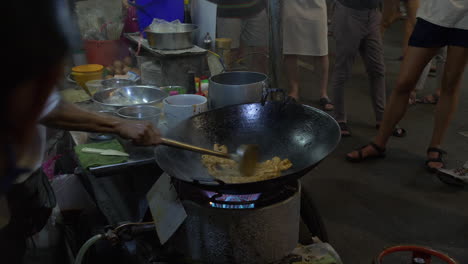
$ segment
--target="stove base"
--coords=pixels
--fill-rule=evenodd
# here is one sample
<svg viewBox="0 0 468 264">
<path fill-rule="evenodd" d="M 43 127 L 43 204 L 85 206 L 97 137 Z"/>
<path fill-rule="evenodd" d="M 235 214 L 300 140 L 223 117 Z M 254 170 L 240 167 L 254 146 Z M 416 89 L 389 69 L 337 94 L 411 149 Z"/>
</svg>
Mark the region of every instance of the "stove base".
<svg viewBox="0 0 468 264">
<path fill-rule="evenodd" d="M 176 233 L 168 242 L 170 247 L 174 252 L 194 261 L 205 263 L 240 263 L 244 264 L 255 263 L 271 263 L 279 261 L 291 253 L 298 243 L 300 216 L 300 183 L 297 183 L 298 188 L 292 195 L 284 200 L 271 205 L 255 209 L 228 209 L 214 208 L 187 200 L 183 201 L 188 217 Z"/>
</svg>

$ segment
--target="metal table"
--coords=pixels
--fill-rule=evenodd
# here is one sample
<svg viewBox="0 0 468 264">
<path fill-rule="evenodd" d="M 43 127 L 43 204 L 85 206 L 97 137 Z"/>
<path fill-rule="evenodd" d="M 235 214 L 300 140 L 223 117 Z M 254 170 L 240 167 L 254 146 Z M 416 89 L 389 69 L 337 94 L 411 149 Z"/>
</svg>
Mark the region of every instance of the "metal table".
<svg viewBox="0 0 468 264">
<path fill-rule="evenodd" d="M 154 157 L 154 147 L 141 147 L 135 146 L 129 141 L 116 137 L 124 148 L 125 152 L 129 153 L 129 158 L 126 162 L 89 168 L 89 172 L 93 174 L 94 176 L 99 177 L 111 176 L 115 172 L 119 172 L 123 169 L 151 164 L 156 164 Z M 69 131 L 74 145 L 80 145 L 82 144 L 100 142 L 89 138 L 89 133 L 85 132 Z M 84 101 L 76 104 L 82 108 L 93 111 L 97 111 L 99 106 L 90 101 Z M 159 123 L 158 128 L 164 136 L 168 128 L 164 119 L 164 118 L 162 117 Z"/>
<path fill-rule="evenodd" d="M 106 218 L 109 224 L 113 225 L 125 221 L 140 221 L 147 209 L 146 194 L 150 188 L 162 173 L 154 158 L 153 147 L 138 147 L 133 145 L 130 141 L 121 139 L 117 137 L 126 152 L 130 154 L 128 161 L 120 163 L 109 165 L 94 167 L 88 169 L 82 168 L 78 161 L 76 164 L 75 174 L 79 176 L 85 188 L 97 205 L 99 209 Z M 89 138 L 89 133 L 85 132 L 69 131 L 71 132 L 64 132 L 69 134 L 68 140 L 61 140 L 71 142 L 66 147 L 74 160 L 77 160 L 74 151 L 70 151 L 75 145 L 98 142 Z M 95 111 L 99 109 L 95 104 L 90 101 L 87 101 L 76 104 L 83 108 Z M 167 130 L 163 119 L 158 128 L 163 132 Z"/>
</svg>

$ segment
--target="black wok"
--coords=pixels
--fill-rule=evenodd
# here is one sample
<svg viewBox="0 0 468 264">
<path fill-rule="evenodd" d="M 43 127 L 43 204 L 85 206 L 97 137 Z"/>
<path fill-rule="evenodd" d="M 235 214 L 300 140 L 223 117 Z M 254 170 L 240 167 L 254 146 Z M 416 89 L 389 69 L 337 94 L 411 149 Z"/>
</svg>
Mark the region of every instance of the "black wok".
<svg viewBox="0 0 468 264">
<path fill-rule="evenodd" d="M 215 143 L 227 145 L 228 149 L 234 151 L 240 144 L 258 144 L 260 149 L 260 162 L 276 156 L 289 159 L 293 165 L 290 169 L 284 171 L 280 177 L 264 181 L 238 184 L 232 184 L 224 183 L 211 176 L 201 162 L 201 155 L 193 152 L 162 146 L 156 147 L 156 160 L 160 167 L 170 175 L 180 180 L 198 185 L 206 189 L 227 193 L 257 192 L 266 188 L 270 189 L 283 183 L 303 176 L 334 150 L 340 139 L 340 133 L 339 126 L 333 118 L 324 112 L 315 108 L 294 103 L 286 104 L 279 102 L 269 102 L 263 106 L 259 103 L 235 105 L 213 110 L 199 114 L 185 121 L 167 133 L 168 138 L 211 149 Z"/>
</svg>

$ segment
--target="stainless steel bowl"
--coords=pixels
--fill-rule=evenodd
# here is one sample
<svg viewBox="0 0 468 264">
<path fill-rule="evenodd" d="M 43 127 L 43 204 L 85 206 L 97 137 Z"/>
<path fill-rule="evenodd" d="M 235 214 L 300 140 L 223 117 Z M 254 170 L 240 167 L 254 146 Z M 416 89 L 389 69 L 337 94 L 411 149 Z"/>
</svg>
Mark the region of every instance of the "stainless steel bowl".
<svg viewBox="0 0 468 264">
<path fill-rule="evenodd" d="M 125 79 L 111 78 L 113 79 L 102 80 L 101 83 L 104 88 L 113 88 L 129 86 L 137 84 L 136 83 L 136 82 L 131 80 Z"/>
<path fill-rule="evenodd" d="M 194 37 L 194 33 L 198 28 L 198 26 L 191 24 L 179 24 L 178 32 L 166 33 L 161 33 L 148 30 L 145 31 L 147 36 L 148 42 L 150 47 L 155 49 L 166 50 L 175 50 L 192 48 L 194 46 L 193 41 Z"/>
<path fill-rule="evenodd" d="M 140 105 L 153 105 L 159 103 L 168 96 L 168 94 L 154 86 L 138 85 L 133 85 L 135 86 L 130 86 L 115 88 L 106 89 L 101 91 L 96 92 L 92 97 L 93 101 L 100 105 L 104 109 L 116 109 L 127 106 Z"/>
</svg>

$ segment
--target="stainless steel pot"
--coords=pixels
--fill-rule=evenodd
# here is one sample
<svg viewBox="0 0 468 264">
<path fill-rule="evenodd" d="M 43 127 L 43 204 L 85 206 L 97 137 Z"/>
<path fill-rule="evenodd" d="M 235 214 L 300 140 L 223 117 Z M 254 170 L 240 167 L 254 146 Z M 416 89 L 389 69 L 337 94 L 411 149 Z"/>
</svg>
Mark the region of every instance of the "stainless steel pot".
<svg viewBox="0 0 468 264">
<path fill-rule="evenodd" d="M 231 105 L 249 103 L 259 103 L 262 99 L 262 95 L 267 86 L 267 81 L 268 77 L 264 74 L 255 72 L 226 72 L 211 77 L 210 82 L 208 96 L 208 101 L 210 109 L 213 109 Z"/>
<path fill-rule="evenodd" d="M 177 32 L 165 33 L 156 32 L 149 30 L 145 30 L 150 48 L 164 50 L 175 50 L 192 48 L 194 46 L 193 42 L 194 36 L 194 32 L 199 28 L 195 25 L 191 24 L 182 24 L 177 26 Z"/>
</svg>

